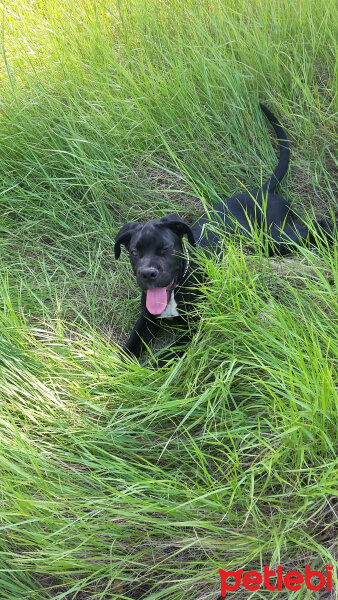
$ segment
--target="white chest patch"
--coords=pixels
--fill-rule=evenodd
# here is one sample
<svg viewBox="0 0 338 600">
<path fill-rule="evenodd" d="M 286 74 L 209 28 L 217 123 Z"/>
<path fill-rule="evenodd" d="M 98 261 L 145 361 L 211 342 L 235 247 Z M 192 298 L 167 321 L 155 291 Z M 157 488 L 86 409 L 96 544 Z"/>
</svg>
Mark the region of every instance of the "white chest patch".
<svg viewBox="0 0 338 600">
<path fill-rule="evenodd" d="M 174 296 L 174 289 L 171 293 L 169 301 L 164 311 L 159 315 L 157 315 L 157 318 L 165 318 L 179 316 L 179 313 L 177 309 L 177 303 Z"/>
</svg>

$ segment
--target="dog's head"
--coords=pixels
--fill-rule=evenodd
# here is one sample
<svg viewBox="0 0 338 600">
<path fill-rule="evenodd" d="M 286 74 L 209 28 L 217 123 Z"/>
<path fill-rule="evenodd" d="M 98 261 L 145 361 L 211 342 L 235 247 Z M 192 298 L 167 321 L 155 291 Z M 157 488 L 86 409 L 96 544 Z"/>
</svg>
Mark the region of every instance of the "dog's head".
<svg viewBox="0 0 338 600">
<path fill-rule="evenodd" d="M 146 305 L 149 312 L 154 315 L 158 315 L 163 312 L 170 298 L 170 294 L 184 273 L 185 261 L 182 240 L 183 236 L 187 235 L 190 244 L 195 245 L 193 233 L 187 224 L 176 213 L 164 217 L 159 220 L 149 221 L 143 225 L 133 222 L 125 224 L 121 229 L 116 237 L 114 249 L 116 260 L 121 254 L 121 244 L 125 246 L 129 253 L 131 264 L 139 286 L 146 294 Z"/>
</svg>

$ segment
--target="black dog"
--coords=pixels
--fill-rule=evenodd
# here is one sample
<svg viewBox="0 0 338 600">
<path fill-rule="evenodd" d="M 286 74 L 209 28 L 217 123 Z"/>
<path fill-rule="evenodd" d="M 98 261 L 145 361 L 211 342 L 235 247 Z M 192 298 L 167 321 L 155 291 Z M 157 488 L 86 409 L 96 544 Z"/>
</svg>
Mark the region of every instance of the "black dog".
<svg viewBox="0 0 338 600">
<path fill-rule="evenodd" d="M 287 254 L 295 243 L 305 242 L 310 243 L 314 241 L 308 227 L 298 220 L 292 212 L 288 203 L 282 196 L 272 193 L 285 174 L 289 163 L 289 143 L 286 134 L 275 117 L 264 105 L 260 106 L 275 130 L 279 143 L 280 156 L 278 164 L 270 178 L 258 189 L 236 195 L 215 205 L 211 211 L 214 222 L 211 228 L 211 218 L 203 214 L 191 228 L 177 215 L 173 214 L 143 224 L 134 222 L 125 224 L 118 233 L 115 243 L 115 258 L 119 259 L 122 243 L 129 252 L 131 264 L 142 292 L 141 315 L 134 328 L 124 349 L 130 354 L 139 357 L 143 347 L 149 344 L 160 325 L 162 318 L 174 318 L 177 324 L 187 324 L 187 316 L 194 312 L 196 281 L 200 275 L 181 239 L 186 235 L 191 246 L 197 245 L 205 251 L 215 251 L 220 241 L 214 227 L 224 233 L 240 232 L 252 241 L 252 228 L 257 226 L 265 231 L 270 254 Z M 315 227 L 331 234 L 333 227 L 325 222 L 318 222 Z M 189 336 L 185 335 L 181 341 L 186 341 Z M 159 366 L 166 361 L 160 360 Z"/>
</svg>

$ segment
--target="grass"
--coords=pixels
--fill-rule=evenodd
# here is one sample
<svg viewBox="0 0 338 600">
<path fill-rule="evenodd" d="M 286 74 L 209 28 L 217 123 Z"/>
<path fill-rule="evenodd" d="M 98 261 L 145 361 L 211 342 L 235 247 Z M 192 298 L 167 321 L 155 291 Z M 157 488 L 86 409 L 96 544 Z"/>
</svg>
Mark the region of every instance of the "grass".
<svg viewBox="0 0 338 600">
<path fill-rule="evenodd" d="M 125 339 L 138 313 L 139 295 L 124 254 L 116 264 L 111 244 L 122 223 L 177 211 L 191 222 L 205 206 L 243 187 L 258 185 L 276 164 L 275 142 L 257 104 L 263 100 L 281 118 L 292 140 L 292 165 L 281 189 L 303 215 L 334 213 L 335 71 L 335 3 L 331 0 L 269 3 L 262 1 L 160 3 L 155 0 L 105 3 L 67 0 L 39 2 L 18 0 L 2 3 L 1 141 L 0 240 L 0 466 L 0 600 L 215 599 L 220 595 L 219 569 L 261 569 L 265 564 L 303 570 L 306 563 L 319 570 L 336 558 L 336 382 L 337 248 L 320 244 L 318 251 L 300 249 L 293 258 L 267 259 L 262 251 L 250 256 L 232 242 L 218 259 L 200 258 L 207 275 L 200 307 L 201 320 L 185 356 L 159 371 L 122 359 L 116 343 Z M 319 594 L 303 589 L 289 594 L 290 599 L 334 598 L 334 591 Z M 246 597 L 261 599 L 267 595 L 261 589 Z M 244 599 L 243 588 L 229 597 Z M 270 599 L 285 597 L 277 591 L 269 594 Z"/>
</svg>

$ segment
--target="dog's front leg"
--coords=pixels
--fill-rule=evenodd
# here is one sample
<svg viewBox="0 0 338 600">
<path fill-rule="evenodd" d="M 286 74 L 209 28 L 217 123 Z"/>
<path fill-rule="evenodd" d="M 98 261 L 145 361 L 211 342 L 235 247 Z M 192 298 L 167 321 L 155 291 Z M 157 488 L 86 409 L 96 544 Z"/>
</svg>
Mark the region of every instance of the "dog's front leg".
<svg viewBox="0 0 338 600">
<path fill-rule="evenodd" d="M 153 338 L 160 324 L 156 321 L 151 320 L 143 315 L 141 315 L 136 324 L 126 344 L 123 348 L 127 353 L 139 358 L 143 348 L 148 345 Z"/>
</svg>

